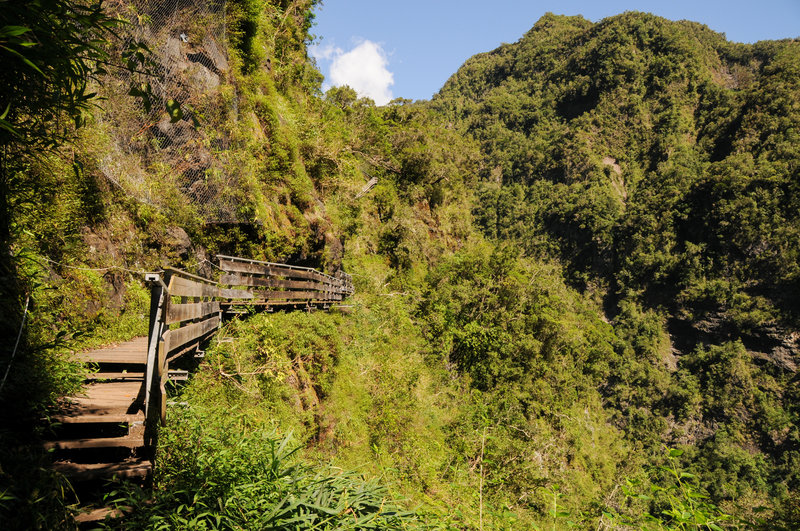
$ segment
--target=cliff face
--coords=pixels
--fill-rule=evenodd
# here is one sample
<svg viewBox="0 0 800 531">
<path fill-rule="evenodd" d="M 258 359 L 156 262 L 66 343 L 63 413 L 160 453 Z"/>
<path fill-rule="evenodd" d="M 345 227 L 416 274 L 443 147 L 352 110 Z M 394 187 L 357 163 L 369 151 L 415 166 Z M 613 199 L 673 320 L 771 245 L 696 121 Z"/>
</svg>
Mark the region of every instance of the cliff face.
<svg viewBox="0 0 800 531">
<path fill-rule="evenodd" d="M 128 69 L 110 71 L 99 86 L 106 102 L 98 118 L 108 143 L 99 145 L 93 157 L 100 160 L 101 174 L 132 198 L 162 212 L 170 222 L 180 224 L 198 244 L 209 238 L 229 250 L 228 238 L 214 238 L 213 234 L 228 229 L 245 232 L 259 243 L 246 250 L 263 258 L 297 261 L 336 268 L 341 259 L 341 244 L 324 206 L 318 181 L 310 177 L 306 168 L 314 163 L 303 151 L 309 149 L 303 128 L 315 120 L 308 105 L 311 93 L 318 89 L 319 78 L 306 58 L 305 41 L 311 3 L 294 2 L 287 6 L 264 2 L 142 2 L 116 7 L 118 16 L 127 20 L 114 52 L 127 60 Z"/>
</svg>

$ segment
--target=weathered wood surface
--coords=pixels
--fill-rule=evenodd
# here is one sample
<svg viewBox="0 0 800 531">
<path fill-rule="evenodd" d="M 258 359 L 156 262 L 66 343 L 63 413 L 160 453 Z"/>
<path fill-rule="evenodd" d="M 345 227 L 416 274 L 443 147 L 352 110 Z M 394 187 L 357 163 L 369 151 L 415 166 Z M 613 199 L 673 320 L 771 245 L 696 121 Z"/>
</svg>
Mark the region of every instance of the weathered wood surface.
<svg viewBox="0 0 800 531">
<path fill-rule="evenodd" d="M 59 414 L 51 416 L 52 420 L 59 423 L 74 424 L 96 424 L 100 423 L 121 424 L 130 424 L 143 422 L 145 418 L 142 410 L 132 414 L 124 413 L 95 414 L 87 413 L 79 415 Z"/>
<path fill-rule="evenodd" d="M 87 380 L 95 381 L 106 380 L 132 380 L 143 381 L 144 375 L 144 371 L 132 371 L 112 372 L 105 371 L 101 372 L 92 373 L 87 376 Z"/>
<path fill-rule="evenodd" d="M 297 300 L 304 301 L 333 300 L 339 300 L 341 296 L 324 292 L 308 291 L 279 291 L 261 290 L 253 292 L 255 299 L 270 300 Z"/>
<path fill-rule="evenodd" d="M 215 284 L 210 284 L 186 278 L 174 274 L 169 278 L 168 289 L 170 296 L 203 297 L 213 298 L 219 296 L 219 287 Z"/>
<path fill-rule="evenodd" d="M 54 458 L 53 468 L 67 476 L 77 489 L 84 481 L 107 480 L 113 478 L 144 479 L 151 473 L 152 464 L 145 449 L 144 430 L 145 415 L 143 409 L 142 390 L 146 360 L 147 338 L 143 337 L 117 345 L 75 354 L 72 359 L 100 367 L 100 371 L 87 376 L 87 384 L 81 392 L 62 399 L 60 411 L 51 417 L 54 431 L 61 436 L 42 445 Z M 86 514 L 75 520 L 82 522 L 93 521 L 96 513 L 101 514 L 104 509 Z M 59 427 L 72 426 L 67 431 Z M 109 459 L 113 462 L 97 462 Z M 110 436 L 118 432 L 120 436 Z"/>
<path fill-rule="evenodd" d="M 214 314 L 218 314 L 220 310 L 220 305 L 218 301 L 203 302 L 178 304 L 170 304 L 167 306 L 166 319 L 166 325 L 202 318 Z"/>
<path fill-rule="evenodd" d="M 335 276 L 326 275 L 314 269 L 262 262 L 218 255 L 221 269 L 227 273 L 220 278 L 220 283 L 231 286 L 243 286 L 249 288 L 248 292 L 253 294 L 252 304 L 261 305 L 285 305 L 285 301 L 304 301 L 311 305 L 324 305 L 340 301 L 353 292 L 351 277 L 341 271 Z"/>
<path fill-rule="evenodd" d="M 224 257 L 218 256 L 220 267 L 223 271 L 230 273 L 243 273 L 261 275 L 273 277 L 274 276 L 290 279 L 312 280 L 330 284 L 336 284 L 335 278 L 312 269 L 306 268 L 299 268 L 286 265 L 279 265 L 266 263 L 262 263 L 255 261 L 243 261 L 243 259 L 235 259 L 231 257 Z"/>
<path fill-rule="evenodd" d="M 91 438 L 86 438 L 70 440 L 51 441 L 44 444 L 45 449 L 57 449 L 61 450 L 76 449 L 105 448 L 117 448 L 121 447 L 130 448 L 142 447 L 144 443 L 142 434 L 130 435 L 123 437 Z"/>
<path fill-rule="evenodd" d="M 221 277 L 220 283 L 230 285 L 256 287 L 282 288 L 308 290 L 316 290 L 320 291 L 326 288 L 326 284 L 314 281 L 302 281 L 263 277 L 250 276 L 241 274 L 226 274 Z"/>
<path fill-rule="evenodd" d="M 165 344 L 165 352 L 170 352 L 177 349 L 186 344 L 194 341 L 217 329 L 220 323 L 220 318 L 218 314 L 200 322 L 195 323 L 179 328 L 166 331 L 162 337 Z"/>
<path fill-rule="evenodd" d="M 145 419 L 143 397 L 144 374 L 146 365 L 148 338 L 142 337 L 120 344 L 76 354 L 72 358 L 99 367 L 99 371 L 88 376 L 87 383 L 82 391 L 61 401 L 61 410 L 51 418 L 56 423 L 53 427 L 60 437 L 44 443 L 43 447 L 52 453 L 54 459 L 53 468 L 67 476 L 76 488 L 84 481 L 107 480 L 113 478 L 144 479 L 151 473 L 152 464 L 145 449 L 144 428 Z M 77 522 L 91 522 L 113 510 L 105 507 L 75 517 Z M 98 460 L 112 460 L 112 462 L 98 462 Z"/>
<path fill-rule="evenodd" d="M 109 507 L 101 507 L 77 514 L 75 517 L 75 521 L 79 524 L 84 524 L 102 521 L 108 518 L 112 519 L 121 517 L 133 510 L 129 507 L 126 507 L 125 510 Z"/>
<path fill-rule="evenodd" d="M 220 298 L 227 299 L 227 300 L 234 299 L 253 299 L 254 297 L 253 293 L 249 290 L 243 289 L 234 289 L 232 288 L 226 289 L 222 288 L 224 289 L 220 289 Z"/>
<path fill-rule="evenodd" d="M 147 337 L 140 337 L 123 343 L 102 348 L 73 354 L 72 359 L 83 362 L 102 363 L 137 364 L 146 364 Z"/>
<path fill-rule="evenodd" d="M 102 478 L 109 478 L 113 477 L 122 478 L 139 478 L 147 476 L 152 469 L 152 463 L 150 460 L 141 458 L 130 458 L 118 462 L 106 463 L 83 463 L 63 462 L 54 464 L 54 468 L 70 478 L 73 481 L 83 481 Z"/>
<path fill-rule="evenodd" d="M 142 408 L 138 398 L 142 382 L 121 382 L 95 383 L 88 384 L 81 394 L 67 397 L 64 401 L 60 414 L 64 416 L 103 415 L 114 415 L 135 413 Z"/>
</svg>

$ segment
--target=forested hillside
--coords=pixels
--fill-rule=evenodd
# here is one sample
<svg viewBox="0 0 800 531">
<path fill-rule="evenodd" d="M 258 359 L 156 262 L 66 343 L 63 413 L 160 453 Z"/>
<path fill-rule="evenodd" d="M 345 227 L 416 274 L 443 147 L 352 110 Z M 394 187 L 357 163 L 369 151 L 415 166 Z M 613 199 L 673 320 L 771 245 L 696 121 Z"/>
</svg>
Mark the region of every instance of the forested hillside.
<svg viewBox="0 0 800 531">
<path fill-rule="evenodd" d="M 800 122 L 800 46 L 796 40 L 745 45 L 730 42 L 702 25 L 689 22 L 673 23 L 651 15 L 628 13 L 593 24 L 577 17 L 544 16 L 519 42 L 470 59 L 446 84 L 431 105 L 479 143 L 486 162 L 473 209 L 476 223 L 489 238 L 542 260 L 558 260 L 569 284 L 601 303 L 617 334 L 631 341 L 635 355 L 623 365 L 646 364 L 628 376 L 615 370 L 601 382 L 601 392 L 613 409 L 613 422 L 636 440 L 662 444 L 689 443 L 716 496 L 738 498 L 751 489 L 778 495 L 797 486 L 797 389 L 800 214 L 798 207 L 798 126 Z M 641 319 L 668 335 L 648 334 Z"/>
<path fill-rule="evenodd" d="M 109 526 L 131 529 L 389 528 L 478 529 L 593 528 L 654 529 L 717 528 L 793 529 L 800 518 L 800 189 L 800 42 L 732 43 L 702 25 L 630 12 L 598 22 L 546 14 L 519 41 L 469 59 L 431 101 L 396 100 L 381 108 L 346 86 L 321 92 L 322 77 L 307 54 L 316 0 L 228 0 L 221 19 L 215 2 L 137 2 L 86 11 L 82 1 L 50 0 L 0 12 L 0 41 L 6 84 L 1 88 L 3 321 L 2 368 L 9 376 L 0 389 L 0 519 L 7 528 L 70 528 L 74 502 L 65 479 L 51 472 L 39 443 L 58 398 L 78 388 L 86 370 L 68 359 L 75 350 L 146 334 L 148 302 L 142 272 L 172 265 L 214 278 L 214 253 L 348 271 L 357 285 L 351 308 L 331 313 L 254 313 L 229 322 L 187 384 L 173 390 L 168 424 L 160 433 L 152 489 L 115 484 L 108 501 L 134 510 Z M 224 19 L 224 40 L 202 33 Z"/>
</svg>

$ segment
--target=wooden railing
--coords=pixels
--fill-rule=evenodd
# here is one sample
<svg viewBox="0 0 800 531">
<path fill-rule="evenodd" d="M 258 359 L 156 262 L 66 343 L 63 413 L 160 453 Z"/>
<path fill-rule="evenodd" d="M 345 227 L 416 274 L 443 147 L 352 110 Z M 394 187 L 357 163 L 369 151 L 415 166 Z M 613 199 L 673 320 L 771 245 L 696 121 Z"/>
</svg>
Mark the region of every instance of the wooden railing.
<svg viewBox="0 0 800 531">
<path fill-rule="evenodd" d="M 231 286 L 229 293 L 233 295 L 230 304 L 237 300 L 245 301 L 250 304 L 265 305 L 295 305 L 299 302 L 323 306 L 338 302 L 354 292 L 350 275 L 340 271 L 334 276 L 328 275 L 311 268 L 272 263 L 218 255 L 219 266 L 225 273 L 220 280 L 220 284 Z"/>
<path fill-rule="evenodd" d="M 148 429 L 146 435 L 149 444 L 153 440 L 156 425 L 166 423 L 166 396 L 165 385 L 168 379 L 170 362 L 189 353 L 202 354 L 201 347 L 220 327 L 223 312 L 235 305 L 257 306 L 263 309 L 274 306 L 296 308 L 327 308 L 342 301 L 354 291 L 351 276 L 341 271 L 332 276 L 310 268 L 265 262 L 220 255 L 218 259 L 222 275 L 219 282 L 172 268 L 146 275 L 151 287 L 151 305 L 147 360 L 143 394 Z"/>
</svg>

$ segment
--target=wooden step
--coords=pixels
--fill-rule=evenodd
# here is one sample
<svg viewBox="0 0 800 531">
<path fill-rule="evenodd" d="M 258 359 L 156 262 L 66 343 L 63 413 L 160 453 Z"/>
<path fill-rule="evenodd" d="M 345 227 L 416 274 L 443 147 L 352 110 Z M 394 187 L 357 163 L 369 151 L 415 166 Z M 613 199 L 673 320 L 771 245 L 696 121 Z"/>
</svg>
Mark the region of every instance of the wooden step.
<svg viewBox="0 0 800 531">
<path fill-rule="evenodd" d="M 134 413 L 141 409 L 141 405 L 137 402 L 143 382 L 120 381 L 118 382 L 101 382 L 88 384 L 81 394 L 65 398 L 62 402 L 62 410 L 59 414 L 71 416 L 123 414 Z"/>
<path fill-rule="evenodd" d="M 105 353 L 92 354 L 90 358 L 88 354 L 78 355 L 72 358 L 85 363 L 119 364 L 134 365 L 146 365 L 146 351 L 140 352 L 128 352 L 112 351 Z"/>
<path fill-rule="evenodd" d="M 130 458 L 123 461 L 108 463 L 85 463 L 57 462 L 53 464 L 53 468 L 75 481 L 84 481 L 116 477 L 122 479 L 147 477 L 152 469 L 152 463 L 148 460 L 140 458 Z"/>
<path fill-rule="evenodd" d="M 136 380 L 141 381 L 144 377 L 144 373 L 135 371 L 128 372 L 127 370 L 122 372 L 102 372 L 92 373 L 87 376 L 87 380 Z"/>
<path fill-rule="evenodd" d="M 144 446 L 144 440 L 142 434 L 119 437 L 89 438 L 69 440 L 49 441 L 43 444 L 45 449 L 61 450 L 80 449 L 123 447 L 132 448 L 136 448 Z"/>
<path fill-rule="evenodd" d="M 55 415 L 51 417 L 52 421 L 64 424 L 94 423 L 123 424 L 133 424 L 139 422 L 144 422 L 145 417 L 142 411 L 132 414 L 94 414 L 72 415 Z"/>
<path fill-rule="evenodd" d="M 138 364 L 146 364 L 147 352 L 147 337 L 140 337 L 124 343 L 103 348 L 73 354 L 72 358 L 77 361 L 97 363 Z"/>
<path fill-rule="evenodd" d="M 97 522 L 101 522 L 107 518 L 114 519 L 123 517 L 125 514 L 130 512 L 133 509 L 129 507 L 116 508 L 106 507 L 100 507 L 87 510 L 76 515 L 74 519 L 76 523 L 83 524 Z"/>
</svg>

